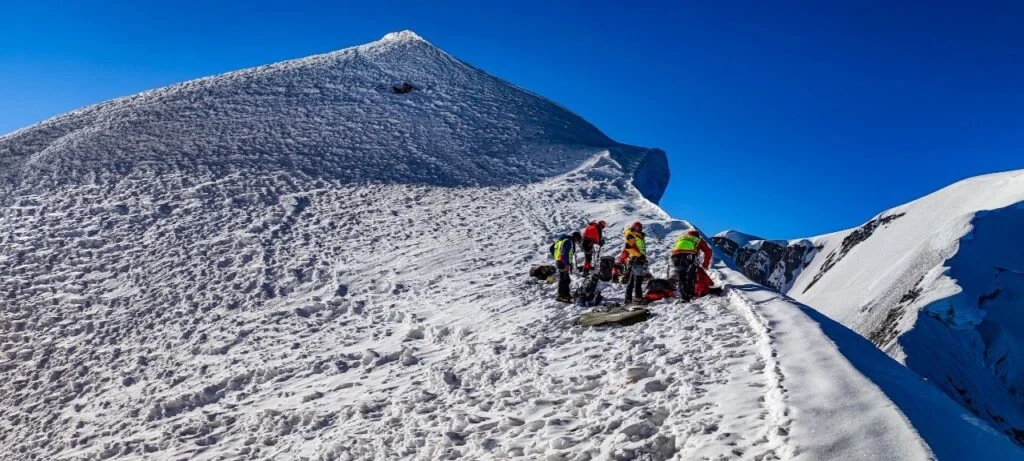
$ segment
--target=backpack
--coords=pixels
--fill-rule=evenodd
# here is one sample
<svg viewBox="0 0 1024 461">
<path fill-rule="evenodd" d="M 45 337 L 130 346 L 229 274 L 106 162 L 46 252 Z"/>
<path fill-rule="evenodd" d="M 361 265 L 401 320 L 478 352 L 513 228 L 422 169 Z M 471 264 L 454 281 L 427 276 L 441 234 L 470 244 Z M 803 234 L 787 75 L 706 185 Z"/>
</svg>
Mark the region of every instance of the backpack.
<svg viewBox="0 0 1024 461">
<path fill-rule="evenodd" d="M 593 306 L 599 304 L 602 300 L 602 296 L 598 288 L 599 282 L 599 278 L 595 275 L 587 275 L 576 288 L 573 294 L 573 297 L 577 304 L 585 306 Z"/>
<path fill-rule="evenodd" d="M 631 269 L 630 265 L 616 263 L 612 270 L 613 277 L 612 278 L 614 283 L 627 284 L 631 276 Z"/>
<path fill-rule="evenodd" d="M 608 282 L 612 280 L 613 276 L 613 269 L 615 265 L 615 258 L 611 256 L 605 256 L 600 258 L 599 264 L 598 275 L 601 281 Z"/>
<path fill-rule="evenodd" d="M 706 295 L 714 295 L 719 296 L 723 294 L 723 288 L 720 286 L 714 286 L 714 282 L 706 271 L 701 267 L 697 267 L 697 273 L 695 291 L 696 296 L 698 297 Z"/>
<path fill-rule="evenodd" d="M 676 288 L 670 280 L 662 279 L 653 279 L 648 282 L 644 299 L 648 301 L 654 301 L 666 298 L 676 297 Z"/>
<path fill-rule="evenodd" d="M 545 280 L 549 277 L 555 274 L 557 270 L 554 266 L 550 265 L 540 265 L 531 267 L 529 275 L 539 280 Z"/>
</svg>

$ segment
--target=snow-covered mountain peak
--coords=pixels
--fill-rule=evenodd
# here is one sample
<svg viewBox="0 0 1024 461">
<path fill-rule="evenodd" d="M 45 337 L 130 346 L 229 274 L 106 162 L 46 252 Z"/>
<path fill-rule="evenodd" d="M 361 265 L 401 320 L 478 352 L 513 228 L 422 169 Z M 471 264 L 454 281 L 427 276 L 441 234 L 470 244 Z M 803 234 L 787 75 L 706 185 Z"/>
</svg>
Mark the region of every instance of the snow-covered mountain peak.
<svg viewBox="0 0 1024 461">
<path fill-rule="evenodd" d="M 410 33 L 398 33 L 395 38 L 335 52 L 196 80 L 85 108 L 0 138 L 0 188 L 27 186 L 45 188 L 107 175 L 157 170 L 236 172 L 300 171 L 313 177 L 350 182 L 378 182 L 451 186 L 508 186 L 570 172 L 597 151 L 609 150 L 646 197 L 657 202 L 668 182 L 667 159 L 662 151 L 619 145 L 577 115 L 556 104 L 467 65 L 422 40 L 412 40 Z"/>
<path fill-rule="evenodd" d="M 764 240 L 763 238 L 750 234 L 731 229 L 727 229 L 713 236 L 717 238 L 726 238 L 742 246 L 743 246 L 752 241 Z"/>
<path fill-rule="evenodd" d="M 428 41 L 411 30 L 404 30 L 386 34 L 381 39 L 334 52 L 343 54 L 350 51 L 356 51 L 367 55 L 392 54 L 394 59 L 401 60 L 409 60 L 417 63 L 421 70 L 428 71 L 442 62 L 446 65 L 458 64 L 466 67 L 470 67 Z"/>
<path fill-rule="evenodd" d="M 395 42 L 412 41 L 418 41 L 425 42 L 427 41 L 411 30 L 403 30 L 395 32 L 388 33 L 382 37 L 381 41 Z"/>
</svg>

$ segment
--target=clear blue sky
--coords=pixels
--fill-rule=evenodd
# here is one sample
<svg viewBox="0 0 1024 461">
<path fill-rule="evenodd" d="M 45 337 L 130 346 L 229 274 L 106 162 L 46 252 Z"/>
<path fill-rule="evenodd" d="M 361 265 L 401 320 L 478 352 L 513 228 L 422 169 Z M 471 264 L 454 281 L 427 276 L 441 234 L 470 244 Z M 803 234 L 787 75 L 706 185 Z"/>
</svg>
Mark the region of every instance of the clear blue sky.
<svg viewBox="0 0 1024 461">
<path fill-rule="evenodd" d="M 378 39 L 387 32 L 409 28 L 463 60 L 569 107 L 621 142 L 663 148 L 669 153 L 673 179 L 662 206 L 675 216 L 691 220 L 710 233 L 730 227 L 775 239 L 808 236 L 855 226 L 879 212 L 969 176 L 1024 167 L 1024 2 L 786 1 L 685 2 L 575 1 L 456 2 L 330 1 L 7 1 L 0 4 L 0 134 L 82 106 L 193 78 L 337 49 Z"/>
</svg>

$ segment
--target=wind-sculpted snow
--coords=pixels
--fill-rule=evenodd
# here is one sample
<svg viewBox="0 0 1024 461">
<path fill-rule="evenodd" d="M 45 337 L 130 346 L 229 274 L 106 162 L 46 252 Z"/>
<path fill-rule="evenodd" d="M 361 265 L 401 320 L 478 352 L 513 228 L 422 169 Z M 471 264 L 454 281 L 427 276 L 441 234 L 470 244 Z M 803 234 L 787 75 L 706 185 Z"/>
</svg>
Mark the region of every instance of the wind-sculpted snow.
<svg viewBox="0 0 1024 461">
<path fill-rule="evenodd" d="M 1016 244 L 1024 218 L 1024 201 L 1005 208 L 977 213 L 971 224 L 971 232 L 960 239 L 958 253 L 944 263 L 950 268 L 948 274 L 963 291 L 925 304 L 914 329 L 905 333 L 901 340 L 907 365 L 941 386 L 956 400 L 979 415 L 986 415 L 995 427 L 1010 434 L 1020 443 L 1024 443 L 1024 395 L 1021 388 L 1024 383 L 1024 328 L 1024 315 L 1021 311 L 1021 300 L 1024 295 L 1024 251 Z M 938 356 L 934 354 L 935 344 L 944 344 L 946 353 Z"/>
<path fill-rule="evenodd" d="M 170 176 L 142 181 L 127 179 L 109 187 L 76 186 L 58 194 L 25 198 L 3 216 L 6 227 L 20 230 L 6 237 L 0 291 L 6 295 L 4 372 L 20 378 L 2 384 L 12 404 L 3 407 L 5 451 L 26 457 L 61 458 L 139 455 L 197 457 L 234 456 L 264 458 L 305 455 L 338 458 L 525 456 L 548 454 L 666 458 L 687 453 L 782 453 L 784 438 L 753 415 L 770 409 L 748 390 L 763 387 L 762 358 L 752 352 L 754 336 L 724 301 L 687 309 L 664 310 L 656 320 L 629 330 L 584 329 L 570 324 L 580 309 L 555 307 L 548 287 L 526 282 L 524 267 L 542 255 L 551 235 L 581 224 L 586 203 L 621 228 L 630 199 L 589 201 L 583 197 L 598 191 L 630 198 L 628 182 L 603 176 L 614 164 L 600 161 L 566 188 L 562 182 L 497 189 L 442 189 L 417 186 L 356 187 L 297 176 L 237 176 L 214 180 Z M 629 215 L 646 220 L 663 219 L 655 209 L 632 208 Z M 511 229 L 522 231 L 515 239 L 497 239 Z"/>
<path fill-rule="evenodd" d="M 407 185 L 368 187 L 332 183 L 301 176 L 234 176 L 212 180 L 171 176 L 143 181 L 128 179 L 110 187 L 74 186 L 55 194 L 26 198 L 3 215 L 7 229 L 0 290 L 6 297 L 3 371 L 12 378 L 1 385 L 10 402 L 0 408 L 1 450 L 14 459 L 92 459 L 118 457 L 199 458 L 437 459 L 441 458 L 668 459 L 673 458 L 816 459 L 870 452 L 870 459 L 925 459 L 929 449 L 865 378 L 845 377 L 842 395 L 853 403 L 837 406 L 819 391 L 846 359 L 828 351 L 827 341 L 759 316 L 755 302 L 745 300 L 740 278 L 732 295 L 684 306 L 654 304 L 655 317 L 634 327 L 590 329 L 572 325 L 583 308 L 553 303 L 551 287 L 528 280 L 525 267 L 542 259 L 551 238 L 595 215 L 607 218 L 615 230 L 638 218 L 647 223 L 657 273 L 674 238 L 690 227 L 644 202 L 609 158 L 601 154 L 579 172 L 542 183 L 504 188 L 449 189 Z M 776 336 L 790 337 L 789 347 L 822 351 L 812 360 L 780 357 Z M 621 288 L 605 286 L 608 298 L 622 300 Z M 840 420 L 844 431 L 814 431 Z"/>
</svg>

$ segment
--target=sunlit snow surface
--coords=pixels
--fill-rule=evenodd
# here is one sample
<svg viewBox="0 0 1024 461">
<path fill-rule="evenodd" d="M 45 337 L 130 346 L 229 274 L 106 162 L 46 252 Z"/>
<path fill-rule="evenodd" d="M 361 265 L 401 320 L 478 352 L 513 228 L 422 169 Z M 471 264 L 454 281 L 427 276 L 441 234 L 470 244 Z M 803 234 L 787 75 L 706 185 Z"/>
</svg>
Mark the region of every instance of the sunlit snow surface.
<svg viewBox="0 0 1024 461">
<path fill-rule="evenodd" d="M 528 266 L 543 262 L 552 238 L 597 217 L 609 221 L 609 248 L 621 245 L 619 230 L 636 219 L 647 224 L 655 274 L 665 273 L 666 249 L 690 224 L 671 219 L 654 204 L 667 183 L 664 152 L 616 144 L 569 111 L 463 64 L 408 32 L 363 47 L 177 85 L 81 110 L 0 138 L 0 306 L 0 371 L 0 453 L 3 459 L 510 459 L 908 459 L 1021 456 L 1017 448 L 849 330 L 821 319 L 719 264 L 712 275 L 730 287 L 726 296 L 684 305 L 654 304 L 652 320 L 628 327 L 582 328 L 572 323 L 585 308 L 554 303 L 553 287 L 527 278 Z M 407 81 L 418 89 L 400 96 L 390 86 Z M 607 298 L 622 300 L 621 287 L 604 287 Z"/>
</svg>

